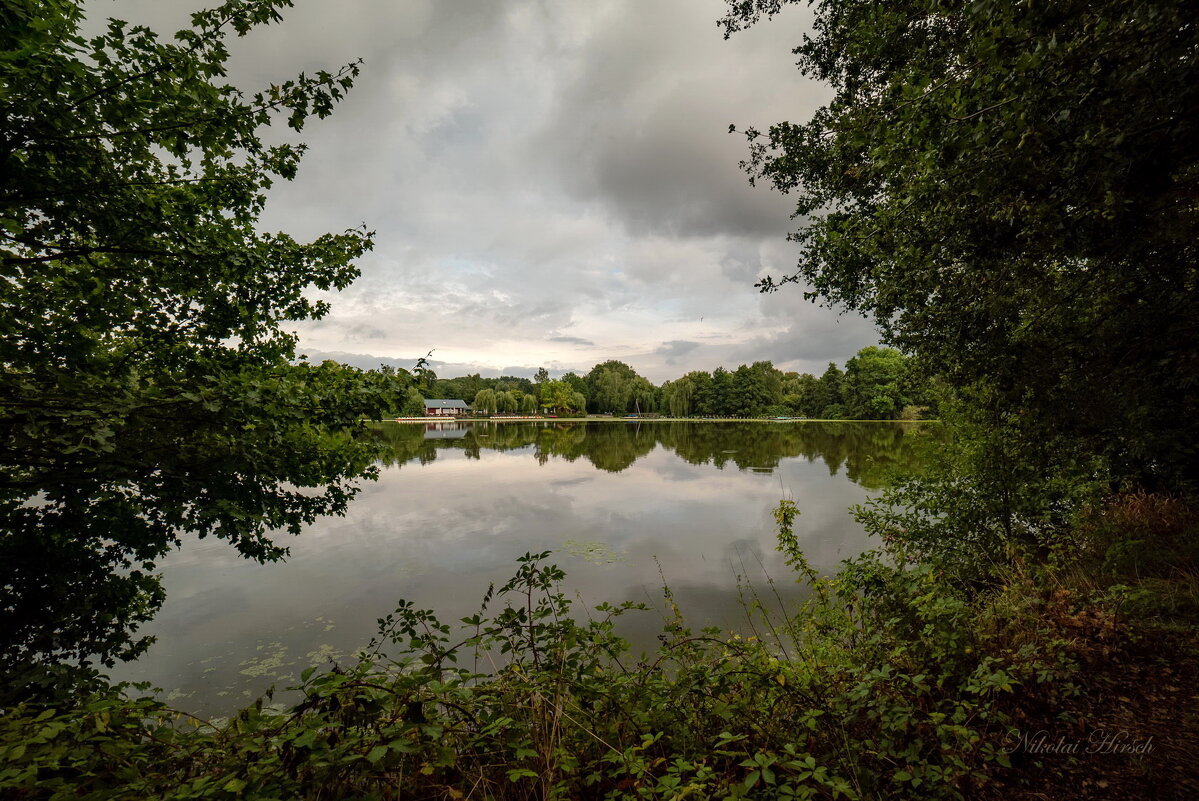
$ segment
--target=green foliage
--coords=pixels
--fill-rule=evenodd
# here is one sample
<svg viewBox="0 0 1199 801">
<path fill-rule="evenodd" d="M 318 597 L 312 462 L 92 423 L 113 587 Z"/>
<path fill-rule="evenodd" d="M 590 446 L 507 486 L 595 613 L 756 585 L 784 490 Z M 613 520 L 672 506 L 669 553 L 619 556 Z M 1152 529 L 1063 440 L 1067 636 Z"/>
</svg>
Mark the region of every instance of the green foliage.
<svg viewBox="0 0 1199 801">
<path fill-rule="evenodd" d="M 478 373 L 460 377 L 448 379 L 440 378 L 434 383 L 431 397 L 450 399 L 460 399 L 469 403 L 476 397 L 477 393 L 488 386 L 490 379 L 482 379 Z"/>
<path fill-rule="evenodd" d="M 913 369 L 909 359 L 894 349 L 871 346 L 861 350 L 847 362 L 845 372 L 832 362 L 819 378 L 809 374 L 787 374 L 782 383 L 783 401 L 791 412 L 807 417 L 829 419 L 899 419 L 913 396 L 923 398 L 927 396 L 926 383 Z"/>
<path fill-rule="evenodd" d="M 809 406 L 811 415 L 831 419 L 838 419 L 843 417 L 843 403 L 845 395 L 844 382 L 844 373 L 831 361 L 819 380 Z"/>
<path fill-rule="evenodd" d="M 414 386 L 408 388 L 404 395 L 404 400 L 399 412 L 399 416 L 410 417 L 423 417 L 426 411 L 425 399 L 417 388 Z"/>
<path fill-rule="evenodd" d="M 629 409 L 632 398 L 632 383 L 638 376 L 632 368 L 622 362 L 611 360 L 594 367 L 586 377 L 588 390 L 587 395 L 592 405 L 592 411 L 602 412 L 623 413 Z"/>
<path fill-rule="evenodd" d="M 343 511 L 359 479 L 373 475 L 371 446 L 353 439 L 364 418 L 378 418 L 393 408 L 404 382 L 394 371 L 367 373 L 331 363 L 294 363 L 293 321 L 323 317 L 328 307 L 308 291 L 342 289 L 358 274 L 351 261 L 371 245 L 365 230 L 323 235 L 309 243 L 257 230 L 266 192 L 277 179 L 294 177 L 303 145 L 263 143 L 259 130 L 280 116 L 298 132 L 310 116 L 327 116 L 357 75 L 357 65 L 298 77 L 249 96 L 223 83 L 227 36 L 278 20 L 283 0 L 232 0 L 193 16 L 193 25 L 165 43 L 147 29 L 116 21 L 90 42 L 79 36 L 80 3 L 15 0 L 0 9 L 0 114 L 4 119 L 0 200 L 0 268 L 4 272 L 0 346 L 0 673 L 19 687 L 39 663 L 130 657 L 145 646 L 129 633 L 162 602 L 153 564 L 187 532 L 226 539 L 248 558 L 277 559 L 286 551 L 267 536 L 273 529 L 295 533 L 318 516 Z"/>
<path fill-rule="evenodd" d="M 416 388 L 421 392 L 423 397 L 434 397 L 433 390 L 438 380 L 436 374 L 428 365 L 427 358 L 433 354 L 430 352 L 427 357 L 420 359 L 417 364 L 412 373 Z"/>
<path fill-rule="evenodd" d="M 586 402 L 587 404 L 586 397 L 580 392 L 571 392 L 571 400 L 570 407 L 578 416 L 585 416 Z"/>
<path fill-rule="evenodd" d="M 743 417 L 761 417 L 766 415 L 766 410 L 781 403 L 783 374 L 769 362 L 760 361 L 750 365 L 740 365 L 730 376 L 730 383 L 726 401 L 726 413 Z"/>
<path fill-rule="evenodd" d="M 472 402 L 472 409 L 476 412 L 483 414 L 493 414 L 497 412 L 498 408 L 497 396 L 493 389 L 483 389 L 476 394 Z"/>
<path fill-rule="evenodd" d="M 611 360 L 595 366 L 587 375 L 585 390 L 576 389 L 587 399 L 592 411 L 619 414 L 632 411 L 651 412 L 658 408 L 658 391 L 648 380 L 640 376 L 630 367 L 622 362 Z"/>
<path fill-rule="evenodd" d="M 1145 485 L 1194 491 L 1199 473 L 1199 292 L 1199 207 L 1193 199 L 1199 156 L 1193 144 L 1199 132 L 1199 34 L 1192 5 L 1130 0 L 1064 0 L 1050 3 L 824 0 L 815 4 L 814 33 L 795 49 L 802 72 L 831 86 L 834 97 L 803 123 L 780 123 L 763 132 L 749 129 L 751 176 L 797 198 L 796 215 L 806 226 L 792 236 L 803 254 L 796 273 L 762 287 L 804 280 L 821 299 L 870 314 L 891 341 L 959 388 L 986 383 L 1002 406 L 1020 418 L 1009 432 L 1031 449 L 1059 437 L 1108 459 L 1116 476 Z M 732 0 L 723 25 L 729 34 L 797 0 Z"/>
<path fill-rule="evenodd" d="M 1044 563 L 1056 552 L 1070 549 L 1070 533 L 1078 512 L 1094 500 L 1108 479 L 1098 458 L 1081 455 L 1068 462 L 1060 450 L 1041 462 L 1012 435 L 1010 421 L 1000 412 L 980 416 L 981 396 L 967 404 L 946 410 L 952 423 L 946 437 L 919 440 L 928 451 L 921 460 L 930 467 L 918 475 L 897 476 L 878 497 L 855 509 L 855 516 L 903 562 L 931 564 L 964 586 L 984 585 L 1003 579 L 1013 560 Z"/>
<path fill-rule="evenodd" d="M 560 380 L 569 384 L 574 392 L 578 393 L 586 399 L 588 396 L 588 384 L 585 378 L 572 372 L 568 372 Z"/>
<path fill-rule="evenodd" d="M 710 416 L 765 417 L 792 415 L 830 419 L 898 419 L 902 411 L 914 398 L 930 403 L 925 380 L 913 368 L 908 358 L 892 348 L 867 347 L 847 362 L 845 373 L 832 362 L 820 379 L 809 374 L 783 373 L 766 360 L 739 366 L 734 372 L 719 367 L 714 373 L 692 372 L 674 381 L 664 383 L 660 390 L 662 406 L 670 415 L 681 417 L 696 415 Z"/>
<path fill-rule="evenodd" d="M 702 371 L 693 371 L 682 377 L 693 385 L 692 396 L 692 403 L 695 415 L 712 415 L 717 414 L 714 405 L 714 395 L 713 390 L 714 382 L 712 374 Z"/>
<path fill-rule="evenodd" d="M 904 392 L 908 369 L 907 361 L 900 352 L 890 348 L 868 347 L 861 350 L 846 363 L 843 393 L 848 417 L 856 419 L 898 419 L 902 409 L 909 404 L 909 399 Z"/>
<path fill-rule="evenodd" d="M 696 384 L 690 377 L 684 376 L 673 382 L 667 381 L 660 387 L 665 411 L 672 417 L 689 417 L 695 408 Z"/>
<path fill-rule="evenodd" d="M 1015 704 L 1045 703 L 1069 688 L 1078 666 L 1068 642 L 1047 631 L 1010 650 L 1011 636 L 980 628 L 970 603 L 926 568 L 902 569 L 872 556 L 858 560 L 833 580 L 817 576 L 794 546 L 794 507 L 780 507 L 781 547 L 817 592 L 797 615 L 773 624 L 763 618 L 758 638 L 688 630 L 666 589 L 668 614 L 657 653 L 634 658 L 615 630 L 621 617 L 644 606 L 603 604 L 579 623 L 560 584 L 565 575 L 541 553 L 520 557 L 514 578 L 485 592 L 480 610 L 452 625 L 405 601 L 379 621 L 379 633 L 354 664 L 303 674 L 303 700 L 282 712 L 258 703 L 220 724 L 184 718 L 157 703 L 102 692 L 72 707 L 20 706 L 0 714 L 0 793 L 67 797 L 244 798 L 248 799 L 354 797 L 624 798 L 747 797 L 777 799 L 966 798 L 995 780 L 1010 765 L 1005 746 Z"/>
<path fill-rule="evenodd" d="M 497 412 L 502 413 L 511 413 L 519 410 L 520 401 L 514 397 L 512 392 L 508 391 L 500 391 L 495 393 L 495 403 Z"/>
<path fill-rule="evenodd" d="M 489 389 L 496 393 L 516 391 L 522 395 L 535 393 L 536 388 L 533 382 L 526 378 L 507 376 L 496 378 L 483 378 L 478 373 L 454 378 L 436 378 L 432 383 L 432 390 L 425 396 L 450 399 L 459 399 L 469 403 L 484 389 Z"/>
<path fill-rule="evenodd" d="M 598 365 L 584 378 L 569 372 L 556 382 L 543 375 L 534 386 L 526 379 L 483 379 L 476 375 L 435 381 L 437 397 L 458 398 L 474 403 L 482 391 L 494 392 L 495 411 L 531 413 L 524 404 L 525 384 L 534 389 L 539 406 L 563 414 L 587 410 L 616 414 L 661 412 L 674 416 L 770 417 L 797 414 L 813 418 L 830 417 L 825 411 L 833 406 L 831 418 L 897 419 L 903 408 L 916 401 L 930 403 L 924 380 L 913 370 L 908 359 L 891 348 L 865 348 L 846 365 L 854 371 L 853 381 L 833 363 L 821 380 L 807 374 L 784 374 L 766 360 L 740 366 L 732 371 L 720 368 L 713 374 L 695 371 L 657 387 L 622 362 L 610 361 Z M 481 411 L 491 406 L 475 406 Z"/>
<path fill-rule="evenodd" d="M 572 411 L 583 411 L 586 409 L 579 406 L 581 401 L 585 406 L 585 399 L 578 393 L 573 390 L 570 384 L 564 381 L 547 380 L 540 384 L 540 405 L 557 413 L 566 413 Z"/>
</svg>

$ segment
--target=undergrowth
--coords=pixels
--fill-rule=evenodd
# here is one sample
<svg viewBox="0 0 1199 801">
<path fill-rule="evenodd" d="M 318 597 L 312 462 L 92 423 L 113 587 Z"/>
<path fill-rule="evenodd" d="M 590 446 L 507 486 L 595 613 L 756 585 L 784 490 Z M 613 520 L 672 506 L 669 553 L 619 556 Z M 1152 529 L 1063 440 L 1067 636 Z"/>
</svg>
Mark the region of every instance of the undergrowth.
<svg viewBox="0 0 1199 801">
<path fill-rule="evenodd" d="M 260 701 L 222 723 L 199 720 L 149 698 L 133 699 L 114 689 L 62 706 L 17 706 L 0 716 L 0 795 L 6 798 L 375 798 L 515 799 L 586 798 L 966 798 L 1010 779 L 1013 735 L 1032 710 L 1053 710 L 1083 691 L 1083 671 L 1098 649 L 1118 650 L 1120 622 L 1110 615 L 1087 618 L 1070 594 L 1023 585 L 985 600 L 964 595 L 929 566 L 900 564 L 876 553 L 848 562 L 836 577 L 819 576 L 804 559 L 791 530 L 796 510 L 786 501 L 779 509 L 780 546 L 813 593 L 796 615 L 763 628 L 759 639 L 688 629 L 679 613 L 667 619 L 656 653 L 636 657 L 615 630 L 619 617 L 640 611 L 637 604 L 603 605 L 579 618 L 561 589 L 564 574 L 541 553 L 523 555 L 511 581 L 488 592 L 478 613 L 452 625 L 405 601 L 379 622 L 379 634 L 354 663 L 303 675 L 303 701 L 283 712 Z"/>
</svg>

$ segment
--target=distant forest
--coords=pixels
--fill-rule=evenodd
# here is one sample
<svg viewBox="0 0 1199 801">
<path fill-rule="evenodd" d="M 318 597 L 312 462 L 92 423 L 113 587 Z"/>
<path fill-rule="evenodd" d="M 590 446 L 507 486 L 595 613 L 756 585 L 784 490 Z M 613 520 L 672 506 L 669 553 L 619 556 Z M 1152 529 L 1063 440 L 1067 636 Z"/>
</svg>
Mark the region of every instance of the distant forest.
<svg viewBox="0 0 1199 801">
<path fill-rule="evenodd" d="M 728 370 L 721 366 L 711 372 L 693 371 L 657 387 L 624 362 L 609 360 L 597 365 L 584 375 L 570 372 L 555 380 L 542 367 L 534 379 L 511 376 L 484 378 L 477 374 L 442 379 L 425 367 L 412 372 L 404 414 L 422 414 L 424 398 L 461 399 L 482 413 L 531 413 L 544 408 L 561 413 L 659 413 L 676 417 L 707 416 L 763 417 L 794 416 L 828 419 L 912 419 L 936 415 L 935 393 L 931 382 L 915 370 L 908 357 L 891 348 L 873 346 L 862 349 L 842 367 L 830 362 L 822 375 L 782 371 L 766 360 Z"/>
</svg>

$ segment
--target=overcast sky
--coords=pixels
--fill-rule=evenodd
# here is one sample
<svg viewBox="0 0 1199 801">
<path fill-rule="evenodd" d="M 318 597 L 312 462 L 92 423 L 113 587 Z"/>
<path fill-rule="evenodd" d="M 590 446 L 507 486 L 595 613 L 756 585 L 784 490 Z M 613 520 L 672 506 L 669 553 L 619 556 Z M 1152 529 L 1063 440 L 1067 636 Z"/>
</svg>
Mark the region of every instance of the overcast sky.
<svg viewBox="0 0 1199 801">
<path fill-rule="evenodd" d="M 829 94 L 797 73 L 791 53 L 811 19 L 802 6 L 725 42 L 715 24 L 725 6 L 719 0 L 299 0 L 281 25 L 259 30 L 235 44 L 231 80 L 246 89 L 362 57 L 363 75 L 332 118 L 311 123 L 300 139 L 311 146 L 296 180 L 274 189 L 263 226 L 306 238 L 364 223 L 376 232 L 375 250 L 360 261 L 362 276 L 352 288 L 330 297 L 334 309 L 326 319 L 299 327 L 302 349 L 311 358 L 333 357 L 368 368 L 383 361 L 406 367 L 431 349 L 437 374 L 530 375 L 539 367 L 582 373 L 606 359 L 620 359 L 657 383 L 687 372 L 768 359 L 781 369 L 819 372 L 878 339 L 869 322 L 806 302 L 799 287 L 763 297 L 752 286 L 759 276 L 792 271 L 798 252 L 786 240 L 792 203 L 765 187 L 751 188 L 738 166 L 746 143 L 727 128 L 805 119 Z M 90 17 L 115 16 L 168 32 L 182 26 L 201 0 L 90 0 Z"/>
</svg>

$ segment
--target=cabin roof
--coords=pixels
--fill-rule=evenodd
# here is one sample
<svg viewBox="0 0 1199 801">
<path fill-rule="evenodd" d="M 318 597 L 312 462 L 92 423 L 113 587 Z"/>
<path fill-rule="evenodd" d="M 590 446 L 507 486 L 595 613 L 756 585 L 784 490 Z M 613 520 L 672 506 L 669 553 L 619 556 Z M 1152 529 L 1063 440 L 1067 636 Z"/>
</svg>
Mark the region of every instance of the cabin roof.
<svg viewBox="0 0 1199 801">
<path fill-rule="evenodd" d="M 464 409 L 469 408 L 465 401 L 458 399 L 425 399 L 424 404 L 427 409 L 435 408 L 448 409 Z"/>
</svg>

